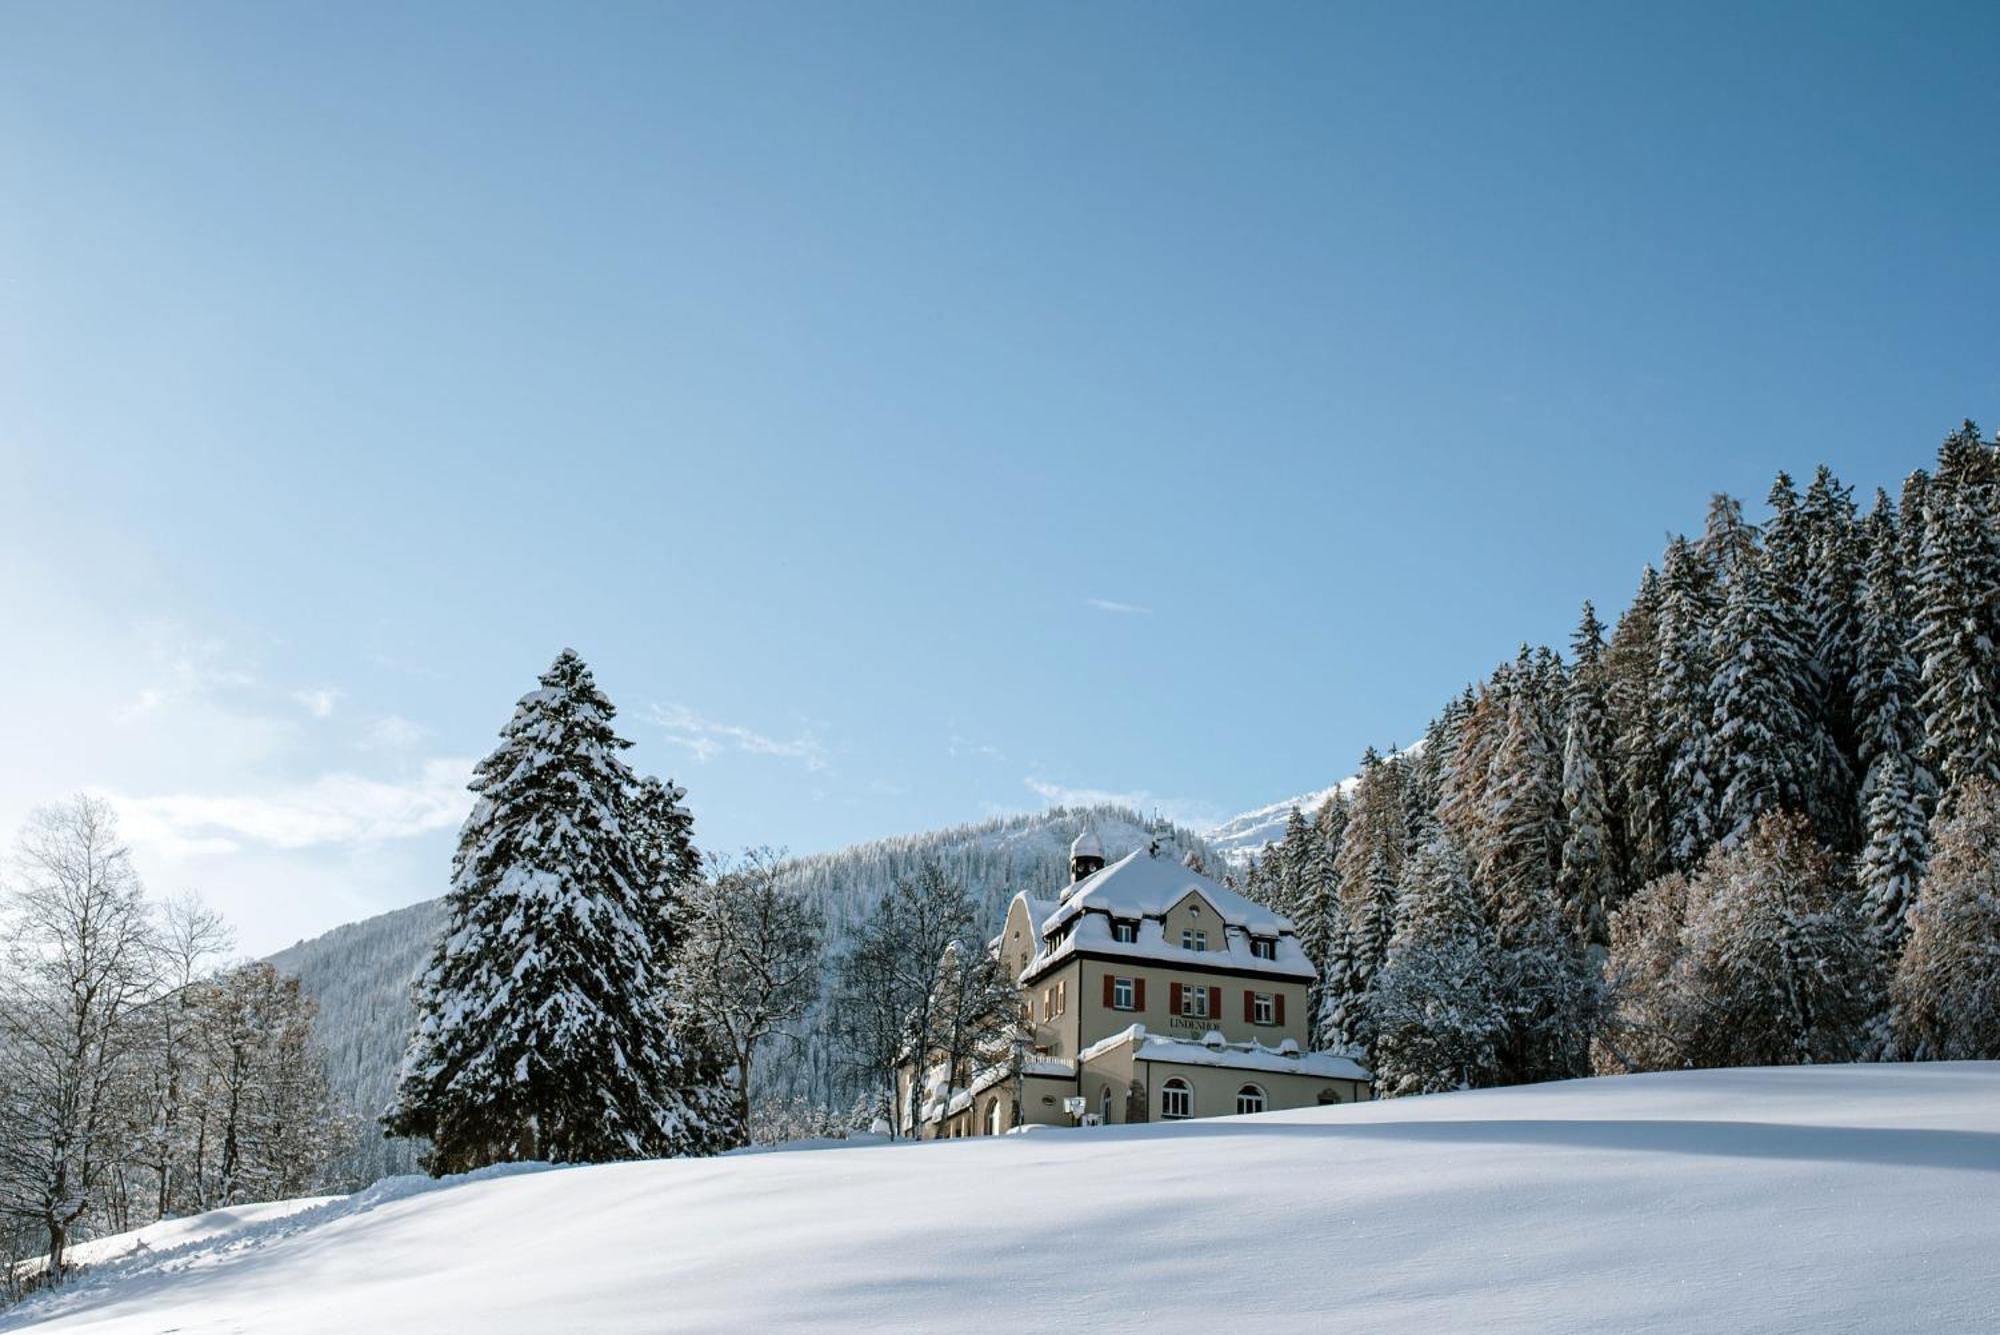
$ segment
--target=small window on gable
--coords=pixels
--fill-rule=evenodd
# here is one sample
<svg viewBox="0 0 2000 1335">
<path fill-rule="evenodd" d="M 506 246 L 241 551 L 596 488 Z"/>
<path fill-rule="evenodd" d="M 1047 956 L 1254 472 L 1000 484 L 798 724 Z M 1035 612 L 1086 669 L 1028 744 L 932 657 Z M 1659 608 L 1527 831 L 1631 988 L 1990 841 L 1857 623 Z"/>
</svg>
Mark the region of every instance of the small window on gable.
<svg viewBox="0 0 2000 1335">
<path fill-rule="evenodd" d="M 1181 1077 L 1173 1077 L 1162 1086 L 1161 1109 L 1162 1120 L 1181 1120 L 1192 1117 L 1192 1087 Z"/>
<path fill-rule="evenodd" d="M 1112 923 L 1112 937 L 1114 941 L 1124 943 L 1136 943 L 1138 935 L 1138 924 L 1134 921 L 1114 919 Z"/>
<path fill-rule="evenodd" d="M 1184 950 L 1199 952 L 1205 952 L 1207 948 L 1207 932 L 1193 929 L 1183 929 L 1181 944 Z"/>
<path fill-rule="evenodd" d="M 1250 947 L 1253 957 L 1269 960 L 1274 960 L 1276 955 L 1276 939 L 1261 937 L 1251 937 Z"/>
</svg>

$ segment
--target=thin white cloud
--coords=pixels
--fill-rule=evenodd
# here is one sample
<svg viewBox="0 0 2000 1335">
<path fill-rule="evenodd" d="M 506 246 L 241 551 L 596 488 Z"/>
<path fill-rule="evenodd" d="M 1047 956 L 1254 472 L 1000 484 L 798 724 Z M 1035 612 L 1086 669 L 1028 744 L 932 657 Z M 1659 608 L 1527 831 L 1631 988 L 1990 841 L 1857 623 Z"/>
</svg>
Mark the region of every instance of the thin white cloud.
<svg viewBox="0 0 2000 1335">
<path fill-rule="evenodd" d="M 1002 754 L 998 747 L 991 744 L 975 742 L 954 732 L 948 740 L 948 754 L 954 758 L 971 755 L 994 759 L 1002 758 Z"/>
<path fill-rule="evenodd" d="M 344 693 L 338 687 L 321 687 L 291 692 L 291 698 L 315 718 L 325 719 L 331 716 Z"/>
<path fill-rule="evenodd" d="M 1153 614 L 1153 609 L 1149 607 L 1115 600 L 1093 597 L 1085 599 L 1086 605 L 1100 611 L 1120 615 L 1132 615 L 1149 616 Z"/>
<path fill-rule="evenodd" d="M 1217 823 L 1220 818 L 1218 810 L 1212 803 L 1191 799 L 1163 797 L 1146 790 L 1123 791 L 1065 785 L 1030 775 L 1023 780 L 1026 787 L 1043 799 L 1047 805 L 1071 807 L 1099 805 L 1120 805 L 1147 815 L 1158 813 L 1174 823 L 1196 829 L 1206 829 Z"/>
<path fill-rule="evenodd" d="M 118 810 L 124 834 L 136 845 L 171 856 L 226 852 L 248 845 L 293 850 L 333 845 L 363 845 L 411 837 L 460 825 L 473 800 L 465 787 L 473 764 L 467 759 L 439 758 L 427 761 L 415 776 L 398 782 L 370 779 L 346 773 L 326 774 L 308 783 L 252 794 L 171 794 L 141 797 L 111 792 L 105 794 Z"/>
<path fill-rule="evenodd" d="M 363 729 L 355 744 L 356 748 L 365 751 L 401 753 L 411 751 L 431 733 L 429 729 L 399 715 L 390 714 L 371 720 Z"/>
<path fill-rule="evenodd" d="M 791 739 L 775 738 L 743 726 L 706 719 L 681 704 L 652 704 L 649 719 L 664 732 L 668 741 L 689 751 L 702 764 L 725 750 L 792 761 L 813 772 L 828 770 L 830 761 L 825 747 L 810 729 Z"/>
</svg>

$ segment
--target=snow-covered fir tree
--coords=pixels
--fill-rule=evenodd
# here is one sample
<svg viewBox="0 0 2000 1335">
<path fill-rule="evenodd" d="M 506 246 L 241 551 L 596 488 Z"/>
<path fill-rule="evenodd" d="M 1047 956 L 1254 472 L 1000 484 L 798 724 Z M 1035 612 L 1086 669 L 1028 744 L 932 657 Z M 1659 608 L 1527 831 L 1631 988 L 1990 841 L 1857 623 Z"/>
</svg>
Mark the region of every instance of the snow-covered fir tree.
<svg viewBox="0 0 2000 1335">
<path fill-rule="evenodd" d="M 1659 657 L 1660 584 L 1656 570 L 1646 567 L 1632 602 L 1618 620 L 1604 657 L 1607 728 L 1613 758 L 1609 786 L 1620 821 L 1618 880 L 1621 898 L 1668 868 L 1664 769 L 1658 737 L 1654 700 Z"/>
<path fill-rule="evenodd" d="M 1391 1096 L 1431 1093 L 1489 1085 L 1496 1080 L 1508 1020 L 1491 947 L 1492 930 L 1463 855 L 1443 832 L 1407 859 L 1398 891 L 1395 929 L 1372 996 L 1375 1071 L 1381 1093 Z"/>
<path fill-rule="evenodd" d="M 1990 506 L 1993 448 L 1981 443 L 1976 426 L 1969 421 L 1944 442 L 1938 472 L 1926 490 L 1923 517 L 1924 541 L 1917 579 L 1916 618 L 1923 687 L 1921 706 L 1930 767 L 1940 781 L 1942 805 L 1947 812 L 1966 783 L 1975 778 L 2000 779 L 2000 602 L 2000 553 L 1996 552 L 1995 516 Z"/>
<path fill-rule="evenodd" d="M 1716 752 L 1712 732 L 1712 647 L 1713 605 L 1712 572 L 1684 539 L 1676 539 L 1668 549 L 1662 579 L 1658 665 L 1653 688 L 1653 709 L 1665 809 L 1666 858 L 1673 867 L 1686 871 L 1696 865 L 1717 836 Z"/>
<path fill-rule="evenodd" d="M 1717 644 L 1711 735 L 1721 784 L 1717 833 L 1728 844 L 1741 839 L 1763 812 L 1779 809 L 1804 810 L 1810 780 L 1807 768 L 1813 755 L 1816 726 L 1806 710 L 1811 694 L 1811 672 L 1806 653 L 1771 589 L 1760 554 L 1753 551 L 1741 562 L 1728 586 Z"/>
<path fill-rule="evenodd" d="M 1556 884 L 1557 898 L 1569 928 L 1579 944 L 1601 950 L 1609 945 L 1608 914 L 1618 898 L 1611 832 L 1614 826 L 1605 779 L 1608 760 L 1603 627 L 1588 601 L 1572 643 L 1575 663 L 1568 694 L 1567 722 L 1561 755 L 1561 812 L 1562 844 Z"/>
<path fill-rule="evenodd" d="M 478 764 L 471 785 L 477 799 L 459 840 L 445 928 L 420 984 L 418 1018 L 393 1106 L 383 1120 L 392 1134 L 428 1138 L 432 1171 L 449 1173 L 510 1159 L 591 1162 L 707 1151 L 727 1136 L 728 1095 L 682 1046 L 668 984 L 670 962 L 653 896 L 660 870 L 637 827 L 634 776 L 619 754 L 628 744 L 612 730 L 613 708 L 575 652 L 565 649 L 518 706 L 495 751 Z"/>
<path fill-rule="evenodd" d="M 1908 933 L 1908 916 L 1928 857 L 1927 806 L 1935 787 L 1922 762 L 1922 737 L 1915 704 L 1919 687 L 1918 669 L 1910 648 L 1911 631 L 1896 514 L 1886 494 L 1878 491 L 1875 507 L 1863 525 L 1867 559 L 1850 692 L 1855 704 L 1864 841 L 1858 872 L 1871 925 L 1886 958 L 1894 959 Z"/>
<path fill-rule="evenodd" d="M 1301 948 L 1317 972 L 1308 994 L 1308 1014 L 1316 1017 L 1322 1013 L 1329 988 L 1339 984 L 1328 976 L 1338 938 L 1345 929 L 1338 856 L 1348 821 L 1347 802 L 1337 791 L 1328 798 L 1313 819 L 1310 834 L 1310 853 L 1302 877 L 1302 896 L 1293 920 Z"/>
</svg>

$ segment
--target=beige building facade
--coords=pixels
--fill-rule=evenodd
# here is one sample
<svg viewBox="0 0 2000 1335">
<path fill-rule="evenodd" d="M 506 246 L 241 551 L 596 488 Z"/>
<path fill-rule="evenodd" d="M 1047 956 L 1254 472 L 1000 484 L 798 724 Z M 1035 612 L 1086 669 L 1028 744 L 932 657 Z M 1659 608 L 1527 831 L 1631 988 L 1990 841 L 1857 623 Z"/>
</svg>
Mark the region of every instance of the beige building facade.
<svg viewBox="0 0 2000 1335">
<path fill-rule="evenodd" d="M 1314 976 L 1289 921 L 1150 847 L 1109 864 L 1088 831 L 1072 846 L 1072 881 L 1052 899 L 1017 894 L 994 946 L 1009 974 L 1019 979 L 1023 1007 L 1022 1036 L 1016 1050 L 956 1084 L 937 1066 L 927 1071 L 920 1126 L 908 1126 L 910 1066 L 900 1074 L 898 1107 L 904 1133 L 928 1138 L 1002 1133 L 1023 1125 L 1109 1125 L 1176 1120 L 1358 1101 L 1372 1097 L 1371 1074 L 1348 1054 L 1309 1051 L 1308 993 Z"/>
</svg>

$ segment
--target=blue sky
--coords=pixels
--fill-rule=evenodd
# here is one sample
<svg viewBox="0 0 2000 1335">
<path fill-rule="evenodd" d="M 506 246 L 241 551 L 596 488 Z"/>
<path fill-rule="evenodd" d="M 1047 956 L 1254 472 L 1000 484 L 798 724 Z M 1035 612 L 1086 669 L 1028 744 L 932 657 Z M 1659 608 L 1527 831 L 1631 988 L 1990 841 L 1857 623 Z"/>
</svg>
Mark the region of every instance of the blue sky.
<svg viewBox="0 0 2000 1335">
<path fill-rule="evenodd" d="M 802 5 L 573 7 L 23 3 L 0 8 L 0 608 L 12 683 L 0 705 L 0 821 L 80 787 L 114 795 L 155 889 L 202 888 L 256 950 L 442 889 L 465 770 L 559 647 L 574 644 L 619 705 L 635 763 L 688 785 L 704 843 L 819 849 L 1089 794 L 1119 794 L 1198 823 L 1333 781 L 1367 744 L 1394 745 L 1522 638 L 1562 641 L 1584 597 L 1617 609 L 1668 530 L 1697 525 L 1711 489 L 1762 496 L 1774 471 L 1826 461 L 1863 489 L 1898 481 L 1962 415 L 2000 419 L 2000 150 L 1991 56 L 2000 44 L 1995 6 Z"/>
</svg>

